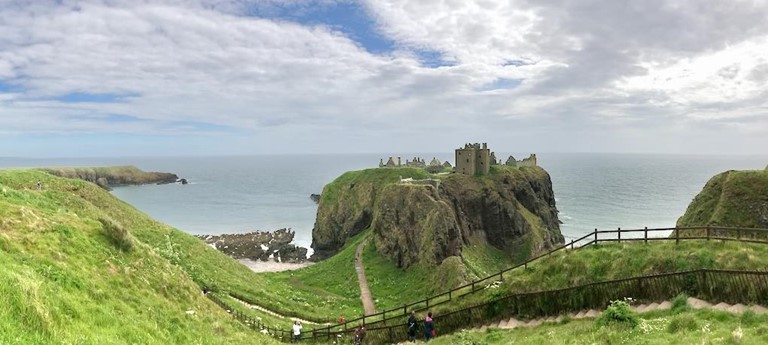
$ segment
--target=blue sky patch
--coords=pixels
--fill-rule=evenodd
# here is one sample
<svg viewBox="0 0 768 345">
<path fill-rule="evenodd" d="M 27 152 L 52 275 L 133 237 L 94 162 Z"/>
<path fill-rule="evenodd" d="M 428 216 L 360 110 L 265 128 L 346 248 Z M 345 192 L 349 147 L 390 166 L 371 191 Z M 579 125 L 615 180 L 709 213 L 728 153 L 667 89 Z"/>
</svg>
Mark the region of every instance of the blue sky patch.
<svg viewBox="0 0 768 345">
<path fill-rule="evenodd" d="M 15 85 L 7 81 L 1 80 L 0 81 L 0 93 L 12 93 L 23 92 L 24 90 L 23 88 L 17 85 Z"/>
<path fill-rule="evenodd" d="M 66 103 L 117 103 L 125 101 L 126 98 L 132 97 L 136 97 L 139 95 L 130 93 L 126 94 L 102 93 L 73 92 L 54 98 L 55 100 Z"/>
<path fill-rule="evenodd" d="M 519 86 L 523 81 L 523 79 L 514 79 L 502 78 L 498 78 L 492 82 L 486 85 L 481 89 L 484 91 L 496 90 L 505 89 L 513 89 Z"/>
<path fill-rule="evenodd" d="M 290 21 L 305 25 L 322 25 L 327 26 L 336 31 L 341 32 L 371 53 L 378 54 L 394 51 L 395 43 L 378 32 L 374 19 L 369 16 L 363 6 L 355 1 L 344 1 L 329 3 L 321 3 L 310 1 L 303 3 L 294 3 L 271 6 L 267 8 L 257 7 L 251 8 L 250 15 L 271 19 L 277 19 Z"/>
<path fill-rule="evenodd" d="M 183 131 L 204 132 L 219 132 L 234 133 L 238 131 L 232 127 L 223 125 L 222 125 L 205 122 L 195 121 L 172 121 L 174 122 L 169 122 L 160 127 L 165 130 L 179 130 Z"/>
<path fill-rule="evenodd" d="M 502 64 L 504 66 L 518 66 L 516 67 L 531 65 L 534 63 L 529 63 L 525 61 L 516 59 L 511 59 L 513 60 L 509 60 Z"/>
<path fill-rule="evenodd" d="M 421 63 L 424 67 L 434 68 L 452 66 L 457 64 L 454 62 L 446 61 L 442 53 L 438 51 L 432 50 L 416 50 L 414 52 Z"/>
</svg>

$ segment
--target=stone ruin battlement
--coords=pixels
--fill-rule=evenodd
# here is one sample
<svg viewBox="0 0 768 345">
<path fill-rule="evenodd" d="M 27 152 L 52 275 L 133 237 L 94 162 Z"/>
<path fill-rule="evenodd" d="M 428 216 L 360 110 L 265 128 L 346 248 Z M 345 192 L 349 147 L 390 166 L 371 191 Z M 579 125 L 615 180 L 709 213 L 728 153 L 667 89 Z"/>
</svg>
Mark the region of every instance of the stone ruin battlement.
<svg viewBox="0 0 768 345">
<path fill-rule="evenodd" d="M 537 159 L 536 154 L 532 154 L 528 157 L 518 161 L 513 156 L 509 156 L 505 162 L 496 159 L 495 153 L 489 150 L 487 143 L 466 143 L 463 148 L 461 147 L 455 150 L 455 161 L 456 165 L 453 171 L 467 175 L 486 174 L 490 172 L 490 166 L 495 165 L 503 165 L 520 167 L 533 166 L 537 166 Z M 452 167 L 448 160 L 442 163 L 434 157 L 428 165 L 423 158 L 415 157 L 411 160 L 406 160 L 404 165 L 402 164 L 401 157 L 394 157 L 390 156 L 386 163 L 381 158 L 379 164 L 379 168 L 396 167 L 415 167 L 422 168 L 442 166 L 448 168 Z"/>
</svg>

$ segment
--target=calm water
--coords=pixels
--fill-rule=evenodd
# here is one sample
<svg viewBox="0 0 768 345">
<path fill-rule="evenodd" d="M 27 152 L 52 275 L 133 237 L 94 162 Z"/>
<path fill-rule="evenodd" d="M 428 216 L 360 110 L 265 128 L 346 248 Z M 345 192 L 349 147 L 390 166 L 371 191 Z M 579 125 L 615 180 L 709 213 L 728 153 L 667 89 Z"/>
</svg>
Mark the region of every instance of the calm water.
<svg viewBox="0 0 768 345">
<path fill-rule="evenodd" d="M 297 232 L 296 243 L 308 247 L 311 242 L 311 234 L 317 206 L 309 199 L 309 194 L 321 192 L 323 185 L 345 171 L 376 166 L 383 156 L 378 154 L 355 155 L 336 155 L 164 158 L 98 158 L 34 159 L 0 158 L 0 167 L 135 165 L 144 170 L 173 172 L 191 181 L 189 185 L 136 186 L 116 188 L 113 194 L 159 220 L 192 234 L 234 233 L 290 227 Z M 673 226 L 688 204 L 712 175 L 730 169 L 763 169 L 768 161 L 768 157 L 742 156 L 705 156 L 598 154 L 538 154 L 539 164 L 549 172 L 552 178 L 564 236 L 577 237 L 594 229 Z M 430 161 L 433 156 L 453 162 L 452 153 L 419 155 Z M 528 153 L 512 153 L 518 158 L 526 157 Z M 505 159 L 510 153 L 498 153 L 497 157 Z M 403 161 L 415 154 L 403 154 Z"/>
</svg>

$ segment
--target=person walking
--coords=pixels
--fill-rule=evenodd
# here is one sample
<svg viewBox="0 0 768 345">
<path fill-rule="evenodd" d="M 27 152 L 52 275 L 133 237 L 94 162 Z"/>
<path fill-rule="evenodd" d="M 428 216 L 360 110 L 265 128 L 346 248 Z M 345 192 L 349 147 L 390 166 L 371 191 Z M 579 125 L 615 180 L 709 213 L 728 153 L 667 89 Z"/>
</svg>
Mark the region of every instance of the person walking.
<svg viewBox="0 0 768 345">
<path fill-rule="evenodd" d="M 354 345 L 359 345 L 363 344 L 363 341 L 365 337 L 365 330 L 364 326 L 360 325 L 359 325 L 355 331 L 353 341 L 354 341 Z"/>
<path fill-rule="evenodd" d="M 434 324 L 432 317 L 432 313 L 430 311 L 425 319 L 424 324 L 424 334 L 425 342 L 429 341 L 432 338 L 436 335 Z"/>
<path fill-rule="evenodd" d="M 415 311 L 411 311 L 410 316 L 408 319 L 407 324 L 407 329 L 408 337 L 410 342 L 415 342 L 417 330 L 417 320 L 415 315 Z"/>
<path fill-rule="evenodd" d="M 293 340 L 294 342 L 298 342 L 301 338 L 301 332 L 302 326 L 300 322 L 299 321 L 295 321 L 292 328 L 293 332 Z"/>
</svg>

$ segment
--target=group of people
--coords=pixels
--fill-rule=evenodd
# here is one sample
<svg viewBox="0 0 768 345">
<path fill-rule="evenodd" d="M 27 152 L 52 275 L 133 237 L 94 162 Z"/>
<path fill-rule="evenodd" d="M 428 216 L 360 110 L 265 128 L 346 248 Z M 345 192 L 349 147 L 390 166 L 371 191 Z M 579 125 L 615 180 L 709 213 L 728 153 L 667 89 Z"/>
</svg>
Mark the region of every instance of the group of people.
<svg viewBox="0 0 768 345">
<path fill-rule="evenodd" d="M 409 341 L 413 342 L 416 340 L 418 332 L 418 324 L 419 322 L 414 311 L 411 311 L 410 315 L 407 321 L 407 332 Z M 423 329 L 424 341 L 428 341 L 436 336 L 436 333 L 431 312 L 428 312 L 427 316 L 424 321 Z M 353 345 L 362 345 L 364 340 L 366 331 L 364 325 L 358 325 L 358 327 L 354 329 L 353 336 Z M 295 321 L 293 325 L 292 334 L 292 342 L 298 342 L 301 338 L 301 331 L 302 327 L 300 321 Z M 346 324 L 346 319 L 341 315 L 338 320 L 338 324 Z"/>
<path fill-rule="evenodd" d="M 424 321 L 424 325 L 423 329 L 424 333 L 424 338 L 425 342 L 436 336 L 436 331 L 434 326 L 434 322 L 432 318 L 432 314 L 430 311 Z M 418 321 L 413 310 L 411 312 L 410 316 L 407 322 L 407 330 L 409 341 L 413 342 L 416 340 L 418 325 Z"/>
</svg>

